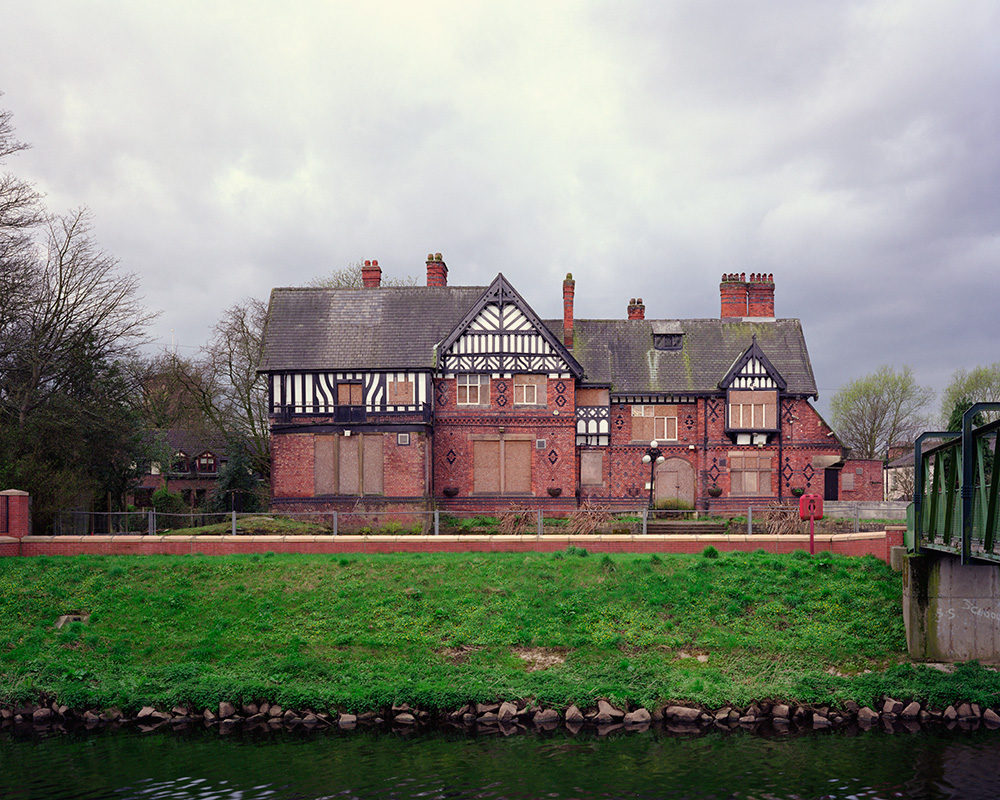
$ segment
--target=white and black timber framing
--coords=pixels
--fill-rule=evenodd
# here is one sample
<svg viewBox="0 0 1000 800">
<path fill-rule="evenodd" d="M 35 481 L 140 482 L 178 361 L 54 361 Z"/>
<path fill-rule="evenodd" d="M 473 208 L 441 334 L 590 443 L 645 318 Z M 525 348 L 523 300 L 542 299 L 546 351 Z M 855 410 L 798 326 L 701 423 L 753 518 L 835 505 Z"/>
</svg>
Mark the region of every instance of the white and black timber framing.
<svg viewBox="0 0 1000 800">
<path fill-rule="evenodd" d="M 719 385 L 723 389 L 751 390 L 760 389 L 775 389 L 784 391 L 787 387 L 786 382 L 760 348 L 754 334 L 751 346 L 737 359 Z"/>
<path fill-rule="evenodd" d="M 546 327 L 514 288 L 509 285 L 501 272 L 440 346 L 438 368 L 441 374 L 448 377 L 463 373 L 484 373 L 496 377 L 509 377 L 514 374 L 533 373 L 564 379 L 581 378 L 583 369 L 565 347 Z"/>
<path fill-rule="evenodd" d="M 431 407 L 432 381 L 429 372 L 283 372 L 270 374 L 269 407 L 271 414 L 288 416 L 329 415 L 335 414 L 338 407 L 338 385 L 343 384 L 359 384 L 362 388 L 362 405 L 368 413 L 420 413 Z M 389 382 L 408 382 L 413 385 L 413 403 L 404 405 L 391 405 L 387 403 Z"/>
</svg>

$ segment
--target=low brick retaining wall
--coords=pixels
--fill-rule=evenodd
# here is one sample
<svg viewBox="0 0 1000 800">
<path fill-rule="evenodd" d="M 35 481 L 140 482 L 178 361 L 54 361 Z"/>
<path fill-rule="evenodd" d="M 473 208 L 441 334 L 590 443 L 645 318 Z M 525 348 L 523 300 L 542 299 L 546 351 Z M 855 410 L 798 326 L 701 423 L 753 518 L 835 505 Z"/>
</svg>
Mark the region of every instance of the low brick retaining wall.
<svg viewBox="0 0 1000 800">
<path fill-rule="evenodd" d="M 598 553 L 698 553 L 710 546 L 722 552 L 763 550 L 770 553 L 789 553 L 810 548 L 809 535 L 787 535 L 783 536 L 706 534 L 692 535 L 619 535 L 522 535 L 358 536 L 350 535 L 160 536 L 138 535 L 50 536 L 0 537 L 0 556 L 138 555 L 222 555 L 264 553 L 339 554 L 356 553 L 509 552 L 552 552 L 574 546 Z M 815 535 L 815 550 L 850 556 L 872 555 L 889 563 L 891 547 L 903 545 L 903 527 L 881 532 Z"/>
</svg>

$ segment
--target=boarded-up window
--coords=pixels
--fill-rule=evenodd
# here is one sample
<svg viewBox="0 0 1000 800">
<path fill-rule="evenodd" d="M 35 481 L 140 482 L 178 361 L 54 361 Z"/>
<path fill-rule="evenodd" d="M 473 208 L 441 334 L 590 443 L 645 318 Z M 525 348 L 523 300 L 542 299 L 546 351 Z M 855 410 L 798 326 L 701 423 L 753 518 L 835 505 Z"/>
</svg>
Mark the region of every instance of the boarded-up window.
<svg viewBox="0 0 1000 800">
<path fill-rule="evenodd" d="M 580 454 L 580 474 L 581 484 L 590 486 L 597 485 L 603 485 L 603 451 L 582 451 Z"/>
<path fill-rule="evenodd" d="M 338 399 L 337 401 L 339 405 L 352 406 L 358 406 L 363 405 L 362 386 L 360 383 L 341 383 L 337 385 Z"/>
<path fill-rule="evenodd" d="M 314 438 L 314 492 L 316 496 L 336 494 L 338 490 L 336 467 L 336 443 L 337 437 L 330 435 L 321 435 Z"/>
<path fill-rule="evenodd" d="M 654 440 L 660 442 L 677 440 L 677 420 L 675 407 L 662 405 L 632 405 L 632 441 L 648 442 Z"/>
<path fill-rule="evenodd" d="M 662 417 L 658 416 L 654 418 L 654 438 L 659 441 L 677 441 L 677 417 Z"/>
<path fill-rule="evenodd" d="M 500 441 L 473 441 L 474 479 L 473 491 L 477 493 L 500 493 Z"/>
<path fill-rule="evenodd" d="M 383 494 L 383 437 L 380 435 L 366 436 L 361 437 L 363 450 L 362 477 L 363 494 Z"/>
<path fill-rule="evenodd" d="M 383 438 L 381 434 L 348 436 L 336 435 L 319 435 L 314 438 L 314 492 L 316 496 L 329 495 L 359 495 L 380 494 L 384 491 L 383 467 Z"/>
<path fill-rule="evenodd" d="M 736 495 L 772 495 L 772 475 L 771 468 L 772 456 L 768 454 L 741 452 L 737 451 L 729 454 L 731 494 Z"/>
<path fill-rule="evenodd" d="M 339 494 L 352 495 L 361 494 L 360 455 L 360 446 L 363 436 L 340 436 L 339 445 Z"/>
<path fill-rule="evenodd" d="M 387 381 L 387 405 L 412 405 L 414 402 L 414 385 L 412 381 Z"/>
<path fill-rule="evenodd" d="M 503 441 L 504 463 L 504 481 L 503 494 L 529 494 L 531 490 L 531 456 L 532 442 L 520 440 L 512 441 Z"/>
<path fill-rule="evenodd" d="M 494 439 L 484 440 L 478 439 L 473 441 L 473 492 L 478 493 L 505 494 L 531 494 L 531 461 L 533 445 L 531 439 Z"/>
<path fill-rule="evenodd" d="M 578 406 L 605 406 L 609 405 L 610 399 L 610 393 L 608 389 L 578 389 L 576 393 L 576 401 Z"/>
<path fill-rule="evenodd" d="M 775 430 L 777 426 L 777 394 L 773 391 L 730 391 L 729 396 L 729 429 L 752 430 Z"/>
<path fill-rule="evenodd" d="M 843 472 L 841 475 L 841 488 L 846 491 L 853 491 L 855 488 L 855 476 L 853 473 Z"/>
<path fill-rule="evenodd" d="M 542 375 L 514 375 L 514 405 L 546 405 L 546 377 Z"/>
</svg>

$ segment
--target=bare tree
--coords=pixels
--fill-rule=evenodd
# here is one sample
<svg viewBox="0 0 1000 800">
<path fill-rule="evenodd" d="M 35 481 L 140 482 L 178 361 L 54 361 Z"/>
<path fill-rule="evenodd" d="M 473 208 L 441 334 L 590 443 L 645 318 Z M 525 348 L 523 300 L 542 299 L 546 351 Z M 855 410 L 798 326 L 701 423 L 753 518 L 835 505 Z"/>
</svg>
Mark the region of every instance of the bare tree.
<svg viewBox="0 0 1000 800">
<path fill-rule="evenodd" d="M 911 441 L 929 424 L 925 414 L 934 397 L 933 389 L 919 386 L 914 380 L 911 368 L 907 366 L 898 371 L 888 366 L 882 366 L 875 372 L 851 382 L 840 389 L 831 400 L 833 426 L 842 442 L 853 450 L 857 458 L 885 458 L 890 446 Z"/>
<path fill-rule="evenodd" d="M 67 216 L 56 216 L 49 220 L 47 242 L 31 283 L 31 295 L 25 300 L 15 339 L 17 353 L 9 357 L 4 385 L 0 390 L 0 401 L 7 412 L 16 415 L 18 425 L 23 425 L 30 414 L 55 394 L 71 390 L 74 382 L 82 379 L 89 366 L 99 361 L 107 362 L 133 355 L 137 346 L 145 338 L 147 325 L 157 316 L 146 311 L 138 295 L 138 278 L 133 274 L 119 272 L 117 260 L 99 249 L 93 240 L 88 210 L 82 209 Z"/>
<path fill-rule="evenodd" d="M 29 299 L 34 278 L 35 255 L 33 251 L 32 232 L 45 220 L 40 194 L 32 185 L 7 172 L 0 174 L 0 299 L 0 371 L 4 370 L 6 363 L 16 349 L 18 338 L 17 332 L 23 320 L 23 315 Z M 4 164 L 8 157 L 28 148 L 26 144 L 19 142 L 14 136 L 10 111 L 0 111 L 0 164 Z"/>
<path fill-rule="evenodd" d="M 199 412 L 214 430 L 228 439 L 231 445 L 246 447 L 254 472 L 266 479 L 270 473 L 270 446 L 266 381 L 256 373 L 260 362 L 264 326 L 267 312 L 266 304 L 255 298 L 247 298 L 226 309 L 213 327 L 210 341 L 202 348 L 198 360 L 186 361 L 173 356 L 171 362 L 172 378 L 182 390 L 184 402 L 193 401 Z M 177 397 L 177 388 L 169 390 Z"/>
<path fill-rule="evenodd" d="M 325 276 L 315 278 L 308 282 L 308 286 L 314 288 L 349 289 L 363 287 L 362 265 L 358 262 L 352 262 L 345 268 L 333 270 Z M 385 287 L 395 287 L 416 286 L 416 279 L 411 276 L 405 276 L 401 278 L 382 277 L 380 286 Z"/>
</svg>

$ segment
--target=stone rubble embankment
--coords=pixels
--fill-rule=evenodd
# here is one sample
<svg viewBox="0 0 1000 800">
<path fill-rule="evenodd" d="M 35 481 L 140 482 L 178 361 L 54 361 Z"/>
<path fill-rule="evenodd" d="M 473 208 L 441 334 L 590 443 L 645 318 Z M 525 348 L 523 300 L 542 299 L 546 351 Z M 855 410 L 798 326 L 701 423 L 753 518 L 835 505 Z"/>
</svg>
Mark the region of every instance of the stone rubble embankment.
<svg viewBox="0 0 1000 800">
<path fill-rule="evenodd" d="M 868 730 L 878 727 L 890 732 L 915 732 L 930 724 L 958 730 L 1000 729 L 999 710 L 964 702 L 937 711 L 915 700 L 907 702 L 886 696 L 874 708 L 847 701 L 842 708 L 774 703 L 753 703 L 746 707 L 730 706 L 712 710 L 680 703 L 650 710 L 640 707 L 620 708 L 606 700 L 598 700 L 596 706 L 580 709 L 575 703 L 561 711 L 529 700 L 469 704 L 449 713 L 432 712 L 403 704 L 358 714 L 334 710 L 288 709 L 271 702 L 240 704 L 221 702 L 217 708 L 194 709 L 177 705 L 168 711 L 145 706 L 132 716 L 116 708 L 76 710 L 52 701 L 0 707 L 0 728 L 58 730 L 132 726 L 144 731 L 159 729 L 182 729 L 192 726 L 217 727 L 222 734 L 236 730 L 349 729 L 382 725 L 406 732 L 438 726 L 457 727 L 481 733 L 511 734 L 529 730 L 553 730 L 561 726 L 573 734 L 587 727 L 603 735 L 617 730 L 642 731 L 653 727 L 679 734 L 741 729 L 767 734 L 852 728 Z"/>
</svg>

